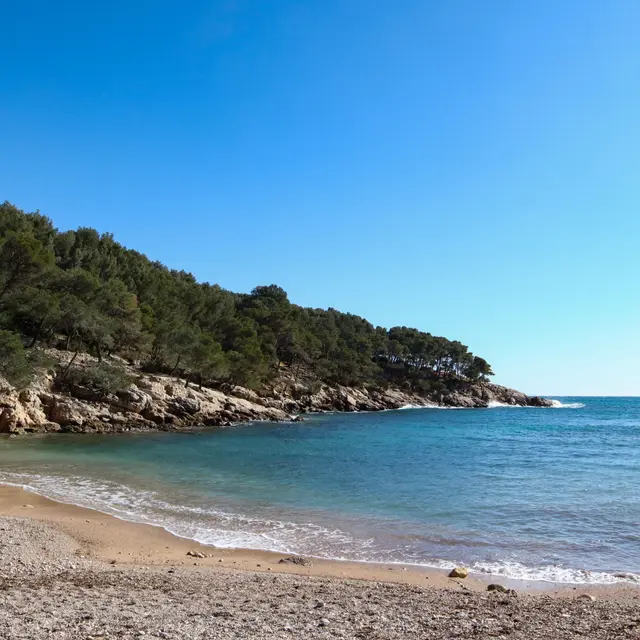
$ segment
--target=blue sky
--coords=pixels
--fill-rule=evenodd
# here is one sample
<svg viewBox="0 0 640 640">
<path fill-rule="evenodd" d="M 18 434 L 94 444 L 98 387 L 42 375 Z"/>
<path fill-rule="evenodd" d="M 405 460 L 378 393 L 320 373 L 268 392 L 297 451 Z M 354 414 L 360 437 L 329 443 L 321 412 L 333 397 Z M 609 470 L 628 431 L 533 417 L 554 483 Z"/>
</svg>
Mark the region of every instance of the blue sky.
<svg viewBox="0 0 640 640">
<path fill-rule="evenodd" d="M 295 303 L 355 312 L 383 326 L 408 325 L 462 341 L 493 364 L 497 381 L 536 394 L 640 395 L 639 285 L 640 193 L 640 4 L 635 0 L 537 0 L 533 2 L 458 0 L 314 0 L 223 1 L 113 0 L 109 2 L 10 0 L 0 6 L 0 87 L 0 199 L 50 215 L 60 229 L 92 226 L 162 262 L 239 292 L 261 284 L 280 283 Z"/>
</svg>

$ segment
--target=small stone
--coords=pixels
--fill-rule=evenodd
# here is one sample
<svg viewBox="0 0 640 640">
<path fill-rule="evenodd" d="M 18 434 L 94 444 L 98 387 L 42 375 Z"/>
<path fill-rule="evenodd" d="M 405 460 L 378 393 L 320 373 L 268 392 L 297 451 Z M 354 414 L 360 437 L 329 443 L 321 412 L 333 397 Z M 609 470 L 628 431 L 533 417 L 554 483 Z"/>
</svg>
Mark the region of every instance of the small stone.
<svg viewBox="0 0 640 640">
<path fill-rule="evenodd" d="M 487 588 L 487 591 L 494 591 L 502 593 L 507 593 L 508 589 L 504 586 L 500 584 L 489 584 Z"/>
<path fill-rule="evenodd" d="M 23 508 L 34 508 L 33 505 L 29 504 L 25 504 L 24 503 Z"/>
<path fill-rule="evenodd" d="M 468 577 L 469 571 L 467 568 L 461 567 L 455 567 L 449 574 L 450 579 L 451 578 L 456 578 L 463 579 Z"/>
<path fill-rule="evenodd" d="M 589 594 L 582 594 L 578 596 L 578 599 L 586 601 L 594 602 L 596 599 L 595 597 Z"/>
<path fill-rule="evenodd" d="M 329 620 L 326 618 L 322 618 L 319 623 L 318 626 L 320 627 L 324 627 L 329 625 Z"/>
<path fill-rule="evenodd" d="M 115 560 L 111 560 L 110 563 L 111 565 L 115 565 L 116 564 L 116 560 L 114 559 Z"/>
<path fill-rule="evenodd" d="M 298 556 L 291 556 L 283 558 L 279 559 L 279 564 L 292 564 L 300 566 L 312 566 L 312 562 L 306 558 Z"/>
</svg>

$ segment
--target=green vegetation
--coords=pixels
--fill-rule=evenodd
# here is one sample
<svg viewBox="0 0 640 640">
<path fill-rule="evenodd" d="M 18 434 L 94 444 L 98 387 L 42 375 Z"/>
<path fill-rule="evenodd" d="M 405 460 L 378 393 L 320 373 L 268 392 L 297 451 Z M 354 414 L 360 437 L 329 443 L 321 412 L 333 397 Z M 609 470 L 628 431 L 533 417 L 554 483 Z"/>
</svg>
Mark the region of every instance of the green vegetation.
<svg viewBox="0 0 640 640">
<path fill-rule="evenodd" d="M 272 382 L 285 366 L 295 375 L 312 376 L 315 380 L 348 385 L 391 385 L 423 392 L 441 386 L 451 379 L 483 379 L 492 374 L 489 364 L 461 343 L 405 327 L 377 328 L 361 317 L 336 311 L 300 307 L 290 302 L 285 291 L 276 285 L 256 287 L 250 294 L 235 294 L 215 285 L 198 283 L 191 274 L 170 269 L 118 244 L 111 234 L 100 234 L 90 227 L 59 233 L 48 218 L 38 213 L 26 213 L 6 202 L 0 206 L 0 373 L 17 382 L 28 376 L 28 352 L 35 346 L 49 346 L 77 353 L 88 351 L 102 361 L 103 356 L 117 354 L 149 371 L 179 374 L 192 383 L 213 385 L 236 384 L 259 388 Z M 124 382 L 107 367 L 91 370 L 91 386 L 108 393 Z M 72 371 L 61 371 L 58 376 L 69 377 Z"/>
<path fill-rule="evenodd" d="M 127 375 L 125 369 L 103 362 L 88 367 L 78 368 L 72 366 L 60 367 L 56 377 L 55 384 L 58 389 L 76 389 L 80 387 L 90 390 L 93 397 L 101 400 L 126 389 L 134 382 L 134 377 Z"/>
</svg>

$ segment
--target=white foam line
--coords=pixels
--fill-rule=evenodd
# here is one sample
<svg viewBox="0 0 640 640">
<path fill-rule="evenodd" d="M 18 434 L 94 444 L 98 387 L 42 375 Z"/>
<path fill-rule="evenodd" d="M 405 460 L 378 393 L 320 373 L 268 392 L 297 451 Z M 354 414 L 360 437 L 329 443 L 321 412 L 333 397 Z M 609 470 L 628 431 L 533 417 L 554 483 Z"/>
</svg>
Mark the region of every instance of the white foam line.
<svg viewBox="0 0 640 640">
<path fill-rule="evenodd" d="M 435 560 L 424 562 L 389 560 L 382 558 L 357 558 L 342 556 L 318 555 L 297 547 L 285 539 L 279 539 L 270 532 L 231 531 L 207 528 L 182 522 L 171 523 L 155 521 L 145 514 L 126 509 L 135 509 L 141 502 L 148 504 L 150 499 L 158 506 L 176 513 L 187 512 L 267 525 L 286 533 L 289 527 L 299 528 L 298 534 L 302 532 L 300 525 L 278 521 L 258 520 L 221 511 L 179 506 L 156 500 L 150 492 L 137 492 L 120 485 L 118 497 L 121 504 L 99 503 L 89 500 L 77 500 L 77 485 L 73 499 L 61 492 L 29 483 L 11 481 L 0 477 L 0 483 L 19 488 L 63 503 L 92 509 L 112 516 L 124 521 L 146 524 L 161 528 L 178 537 L 221 548 L 240 548 L 283 553 L 295 553 L 317 558 L 339 561 L 360 562 L 368 564 L 389 564 L 448 570 L 462 563 L 445 560 Z M 561 584 L 595 584 L 640 583 L 640 575 L 631 573 L 592 572 L 554 565 L 529 567 L 516 562 L 476 562 L 468 565 L 471 572 L 484 575 L 494 575 L 521 581 Z M 317 525 L 309 524 L 301 526 L 308 528 L 307 535 L 318 537 L 333 535 L 345 542 L 357 542 L 361 550 L 373 543 L 373 539 L 356 541 L 347 533 L 337 530 L 332 532 Z M 12 475 L 39 481 L 52 481 L 61 486 L 61 478 L 12 473 Z M 79 485 L 91 489 L 92 482 L 84 478 L 75 478 Z"/>
</svg>

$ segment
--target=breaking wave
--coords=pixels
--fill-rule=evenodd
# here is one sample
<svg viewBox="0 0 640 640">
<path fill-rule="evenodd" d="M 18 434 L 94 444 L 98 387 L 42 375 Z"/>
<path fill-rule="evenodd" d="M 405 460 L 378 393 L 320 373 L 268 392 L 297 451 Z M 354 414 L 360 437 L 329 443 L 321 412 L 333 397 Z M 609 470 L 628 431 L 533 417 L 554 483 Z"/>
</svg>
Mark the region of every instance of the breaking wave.
<svg viewBox="0 0 640 640">
<path fill-rule="evenodd" d="M 65 477 L 15 473 L 0 473 L 0 481 L 61 502 L 94 509 L 124 520 L 158 526 L 177 536 L 222 548 L 242 548 L 285 553 L 293 553 L 335 560 L 391 564 L 448 570 L 461 563 L 448 560 L 434 559 L 420 560 L 413 554 L 405 557 L 401 549 L 383 549 L 374 538 L 359 537 L 337 528 L 330 528 L 311 523 L 297 523 L 276 519 L 263 519 L 229 512 L 222 509 L 175 505 L 165 501 L 154 491 L 135 490 L 114 482 L 103 482 L 81 477 Z M 630 573 L 594 572 L 553 565 L 532 567 L 514 561 L 494 562 L 477 562 L 467 564 L 471 571 L 478 574 L 493 575 L 516 580 L 568 584 L 591 584 L 640 583 L 640 575 Z M 452 548 L 457 544 L 451 540 Z"/>
<path fill-rule="evenodd" d="M 580 402 L 570 403 L 563 403 L 560 401 L 552 398 L 552 408 L 576 409 L 584 408 L 585 404 Z"/>
</svg>

